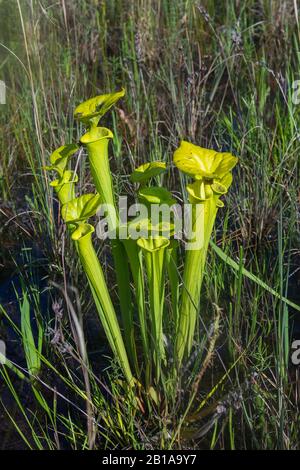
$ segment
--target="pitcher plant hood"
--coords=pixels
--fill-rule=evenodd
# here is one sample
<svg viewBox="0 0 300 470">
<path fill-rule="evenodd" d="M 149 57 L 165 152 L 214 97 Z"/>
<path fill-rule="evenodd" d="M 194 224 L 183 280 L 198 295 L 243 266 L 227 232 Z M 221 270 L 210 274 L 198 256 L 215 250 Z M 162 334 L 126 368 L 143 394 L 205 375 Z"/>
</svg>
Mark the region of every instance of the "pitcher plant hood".
<svg viewBox="0 0 300 470">
<path fill-rule="evenodd" d="M 94 194 L 85 194 L 71 200 L 63 205 L 61 212 L 62 212 L 62 216 L 66 223 L 72 223 L 85 222 L 91 217 L 95 215 L 100 206 L 101 202 L 101 198 L 99 194 Z"/>
<path fill-rule="evenodd" d="M 166 163 L 161 161 L 152 161 L 154 162 L 149 162 L 141 165 L 134 170 L 130 177 L 130 181 L 134 183 L 138 183 L 143 184 L 153 177 L 157 176 L 165 172 L 166 170 Z"/>
<path fill-rule="evenodd" d="M 87 100 L 77 106 L 74 113 L 74 117 L 85 124 L 85 125 L 96 126 L 107 111 L 121 98 L 125 95 L 125 89 L 123 88 L 118 92 L 100 95 L 93 98 Z"/>
<path fill-rule="evenodd" d="M 197 179 L 205 178 L 210 179 L 221 179 L 226 173 L 230 172 L 237 163 L 238 159 L 228 152 L 219 152 L 210 149 L 206 149 L 188 142 L 186 141 L 182 141 L 178 149 L 174 153 L 173 161 L 179 170 Z"/>
<path fill-rule="evenodd" d="M 166 188 L 160 187 L 146 187 L 139 190 L 138 195 L 139 200 L 146 205 L 159 204 L 159 205 L 166 204 L 169 206 L 176 204 L 176 200 L 172 197 L 172 195 Z"/>
<path fill-rule="evenodd" d="M 79 149 L 79 146 L 76 144 L 69 144 L 61 146 L 57 149 L 50 155 L 50 158 L 51 166 L 49 167 L 46 168 L 50 170 L 55 170 L 59 173 L 61 173 L 66 169 L 71 158 Z"/>
</svg>

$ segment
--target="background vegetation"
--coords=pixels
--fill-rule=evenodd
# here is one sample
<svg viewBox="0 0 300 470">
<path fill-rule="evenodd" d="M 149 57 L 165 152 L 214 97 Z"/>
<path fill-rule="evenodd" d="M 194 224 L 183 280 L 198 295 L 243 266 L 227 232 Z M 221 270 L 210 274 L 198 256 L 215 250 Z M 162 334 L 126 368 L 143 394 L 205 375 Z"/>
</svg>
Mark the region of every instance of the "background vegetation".
<svg viewBox="0 0 300 470">
<path fill-rule="evenodd" d="M 295 449 L 300 447 L 299 370 L 290 363 L 291 340 L 300 336 L 299 313 L 241 274 L 243 266 L 281 294 L 299 304 L 299 109 L 292 101 L 292 82 L 300 77 L 298 0 L 231 0 L 224 2 L 209 0 L 66 0 L 50 1 L 0 0 L 0 78 L 7 84 L 7 105 L 0 105 L 0 221 L 0 317 L 1 339 L 6 341 L 9 366 L 1 367 L 0 386 L 0 448 L 130 448 Z M 114 131 L 115 139 L 111 148 L 115 187 L 119 194 L 132 191 L 128 176 L 136 166 L 149 159 L 170 160 L 181 137 L 206 147 L 230 151 L 240 159 L 225 208 L 219 211 L 214 236 L 215 243 L 241 267 L 237 273 L 211 249 L 204 281 L 204 311 L 192 362 L 186 365 L 180 387 L 166 393 L 165 403 L 157 405 L 150 398 L 144 409 L 137 411 L 130 397 L 124 397 L 117 367 L 110 363 L 108 350 L 87 287 L 58 214 L 57 203 L 43 169 L 51 152 L 60 145 L 78 139 L 81 133 L 73 119 L 73 110 L 78 103 L 94 95 L 126 87 L 126 96 L 118 105 L 111 121 L 103 120 Z M 36 344 L 39 333 L 43 345 L 35 358 L 26 356 L 26 346 L 31 337 L 19 320 L 27 315 L 31 318 L 29 326 Z M 109 254 L 105 245 L 98 242 L 98 247 L 113 285 Z M 92 186 L 82 158 L 78 167 L 85 190 Z M 173 169 L 168 176 L 176 197 L 181 189 L 181 182 Z M 79 337 L 78 323 L 83 325 L 87 357 Z M 34 378 L 36 361 L 41 361 L 39 378 Z M 215 328 L 216 311 L 220 313 L 219 329 Z"/>
</svg>

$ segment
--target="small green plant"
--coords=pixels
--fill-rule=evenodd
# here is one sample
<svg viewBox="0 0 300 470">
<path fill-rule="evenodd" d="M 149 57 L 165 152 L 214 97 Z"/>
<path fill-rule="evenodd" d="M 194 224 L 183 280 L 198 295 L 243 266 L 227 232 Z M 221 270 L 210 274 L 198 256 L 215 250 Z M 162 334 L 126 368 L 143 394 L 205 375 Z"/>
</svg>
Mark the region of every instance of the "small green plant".
<svg viewBox="0 0 300 470">
<path fill-rule="evenodd" d="M 41 368 L 41 356 L 43 336 L 43 329 L 41 323 L 36 320 L 38 328 L 38 337 L 37 346 L 35 343 L 34 337 L 31 324 L 30 311 L 30 303 L 29 303 L 27 291 L 23 287 L 23 300 L 19 300 L 20 309 L 21 317 L 21 328 L 23 347 L 28 370 L 30 375 L 34 375 L 39 373 Z"/>
<path fill-rule="evenodd" d="M 130 178 L 137 191 L 138 215 L 125 221 L 121 220 L 117 205 L 108 155 L 109 142 L 113 139 L 113 134 L 109 129 L 99 126 L 100 118 L 125 94 L 122 90 L 117 93 L 98 96 L 79 105 L 75 110 L 75 118 L 82 122 L 87 130 L 79 141 L 86 148 L 92 177 L 97 192 L 76 197 L 75 184 L 78 178 L 69 165 L 78 148 L 77 144 L 69 144 L 56 150 L 50 157 L 51 165 L 46 169 L 57 172 L 57 178 L 51 182 L 61 205 L 61 213 L 75 246 L 90 287 L 98 313 L 112 351 L 123 371 L 125 377 L 131 387 L 138 383 L 156 396 L 164 377 L 177 377 L 183 361 L 188 359 L 191 354 L 199 310 L 200 293 L 209 241 L 218 208 L 224 206 L 220 197 L 226 193 L 232 181 L 231 171 L 238 159 L 229 153 L 222 153 L 204 149 L 183 140 L 174 154 L 174 163 L 178 169 L 193 179 L 186 187 L 189 199 L 190 223 L 185 242 L 187 249 L 184 256 L 183 282 L 180 286 L 180 267 L 179 238 L 173 209 L 176 205 L 176 200 L 166 188 L 154 184 L 167 169 L 166 162 L 154 161 L 142 165 L 135 169 Z M 105 212 L 118 290 L 119 304 L 112 299 L 108 283 L 94 247 L 93 236 L 95 229 L 88 221 L 101 208 Z M 166 289 L 170 292 L 171 303 L 165 301 Z M 122 320 L 118 319 L 119 308 Z M 166 340 L 170 347 L 166 348 Z"/>
</svg>

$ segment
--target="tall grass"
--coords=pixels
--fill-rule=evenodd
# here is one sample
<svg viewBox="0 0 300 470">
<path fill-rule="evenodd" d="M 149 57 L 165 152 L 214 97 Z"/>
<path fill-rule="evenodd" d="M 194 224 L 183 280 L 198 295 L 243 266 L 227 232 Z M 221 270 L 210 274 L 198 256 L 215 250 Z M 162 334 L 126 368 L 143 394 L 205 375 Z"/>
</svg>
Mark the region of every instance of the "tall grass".
<svg viewBox="0 0 300 470">
<path fill-rule="evenodd" d="M 3 407 L 27 445 L 32 448 L 143 447 L 160 448 L 177 447 L 255 449 L 281 448 L 292 449 L 299 447 L 298 371 L 289 363 L 289 350 L 297 312 L 257 283 L 242 274 L 244 268 L 283 295 L 298 304 L 299 262 L 299 141 L 298 136 L 299 106 L 293 104 L 291 85 L 299 70 L 299 30 L 297 2 L 253 0 L 238 2 L 143 0 L 124 2 L 120 0 L 98 1 L 23 2 L 2 0 L 0 4 L 0 78 L 7 83 L 7 104 L 0 107 L 1 133 L 0 145 L 1 235 L 0 261 L 6 277 L 14 272 L 13 257 L 24 271 L 18 255 L 20 245 L 39 252 L 43 258 L 43 270 L 55 308 L 51 319 L 43 311 L 45 335 L 41 360 L 40 392 L 48 404 L 51 419 L 34 396 L 26 407 L 22 401 L 20 381 L 11 369 L 1 367 L 3 382 L 16 401 L 18 408 L 0 398 Z M 240 267 L 235 270 L 211 248 L 203 283 L 204 314 L 194 346 L 195 355 L 187 366 L 178 390 L 170 390 L 163 409 L 158 409 L 151 395 L 145 409 L 136 412 L 130 398 L 123 402 L 118 369 L 108 361 L 99 369 L 99 356 L 103 361 L 102 334 L 98 324 L 96 340 L 87 329 L 88 365 L 79 342 L 75 315 L 83 316 L 95 326 L 95 313 L 74 257 L 57 210 L 57 202 L 43 175 L 49 150 L 78 139 L 82 132 L 73 121 L 73 108 L 85 98 L 116 89 L 122 85 L 127 89 L 127 98 L 105 124 L 114 131 L 113 160 L 114 190 L 121 195 L 130 188 L 127 177 L 137 165 L 149 160 L 169 161 L 181 137 L 200 145 L 230 151 L 241 159 L 233 187 L 227 198 L 226 208 L 218 217 L 212 240 Z M 175 193 L 185 187 L 184 177 L 179 180 L 172 168 L 168 177 Z M 90 180 L 79 156 L 78 169 L 83 190 L 90 188 Z M 105 245 L 98 248 L 107 270 L 111 275 L 111 261 Z M 5 335 L 7 321 L 4 314 L 0 332 Z M 2 312 L 10 307 L 2 296 Z M 103 376 L 103 368 L 108 365 L 110 378 Z M 28 368 L 23 362 L 23 374 L 28 375 Z"/>
</svg>

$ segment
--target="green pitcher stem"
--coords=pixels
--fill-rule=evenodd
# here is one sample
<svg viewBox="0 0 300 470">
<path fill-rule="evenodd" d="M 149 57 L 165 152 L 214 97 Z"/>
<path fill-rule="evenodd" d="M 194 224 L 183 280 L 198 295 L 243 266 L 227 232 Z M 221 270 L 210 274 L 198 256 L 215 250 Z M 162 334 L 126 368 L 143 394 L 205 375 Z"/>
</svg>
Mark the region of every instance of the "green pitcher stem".
<svg viewBox="0 0 300 470">
<path fill-rule="evenodd" d="M 150 306 L 151 326 L 153 350 L 153 354 L 155 369 L 156 382 L 159 382 L 161 370 L 161 363 L 165 358 L 165 354 L 163 340 L 163 331 L 162 327 L 164 303 L 164 290 L 165 292 L 164 283 L 163 269 L 164 259 L 164 248 L 153 252 L 145 252 L 145 259 L 149 290 L 149 300 Z"/>
<path fill-rule="evenodd" d="M 92 126 L 88 132 L 82 136 L 81 141 L 86 146 L 92 175 L 94 183 L 103 203 L 111 206 L 114 213 L 113 215 L 109 209 L 107 216 L 109 226 L 109 230 L 117 230 L 119 223 L 119 215 L 116 206 L 113 191 L 113 186 L 108 154 L 108 146 L 109 140 L 113 138 L 112 132 L 108 128 Z M 120 241 L 117 239 L 112 240 L 112 253 L 114 261 L 122 319 L 122 323 L 127 332 L 130 331 L 130 336 L 126 335 L 128 351 L 132 365 L 136 367 L 136 356 L 133 339 L 134 333 L 133 315 L 131 301 L 129 269 L 125 251 Z"/>
<path fill-rule="evenodd" d="M 178 304 L 179 300 L 179 286 L 178 263 L 178 243 L 176 240 L 172 240 L 166 252 L 167 269 L 170 287 L 172 306 L 172 310 L 174 322 L 174 327 L 176 332 L 178 326 L 179 306 Z"/>
<path fill-rule="evenodd" d="M 101 308 L 99 312 L 100 318 L 109 340 L 111 348 L 116 355 L 123 370 L 127 380 L 131 385 L 133 382 L 133 378 L 126 351 L 116 315 L 107 287 L 102 269 L 92 243 L 91 236 L 93 230 L 90 230 L 85 233 L 86 228 L 93 228 L 87 224 L 84 224 L 82 231 L 82 235 L 75 239 L 82 265 L 92 288 L 93 295 L 96 297 Z"/>
<path fill-rule="evenodd" d="M 50 184 L 54 189 L 61 205 L 62 206 L 70 201 L 75 198 L 75 184 L 78 180 L 77 175 L 72 171 L 68 170 L 63 172 L 60 178 L 53 181 Z"/>
<path fill-rule="evenodd" d="M 66 203 L 75 198 L 75 188 L 73 183 L 67 183 L 62 186 L 57 188 L 57 190 L 55 187 L 56 193 L 61 204 L 62 205 Z"/>
<path fill-rule="evenodd" d="M 145 298 L 145 291 L 143 271 L 142 256 L 141 249 L 137 245 L 135 240 L 128 239 L 123 241 L 131 269 L 136 295 L 135 294 L 136 301 L 142 341 L 144 364 L 142 364 L 145 369 L 145 377 L 146 389 L 150 383 L 151 371 L 151 355 L 149 346 L 148 331 L 148 327 L 146 319 Z"/>
<path fill-rule="evenodd" d="M 187 250 L 186 254 L 184 274 L 183 275 L 183 287 L 175 349 L 176 349 L 177 367 L 179 368 L 182 362 L 185 353 L 189 356 L 192 347 L 195 330 L 197 316 L 200 300 L 201 288 L 203 277 L 209 241 L 214 224 L 217 211 L 215 198 L 212 197 L 200 203 L 204 211 L 203 223 L 197 227 L 193 210 L 193 221 L 192 225 L 196 238 L 203 241 L 200 248 L 196 249 Z M 196 207 L 196 203 L 193 208 Z"/>
<path fill-rule="evenodd" d="M 130 285 L 128 261 L 125 248 L 119 239 L 111 240 L 112 251 L 116 273 L 122 318 L 122 322 L 124 333 L 126 346 L 131 363 L 138 375 L 139 371 L 135 341 L 135 335 L 133 321 L 133 313 L 131 304 Z"/>
</svg>

